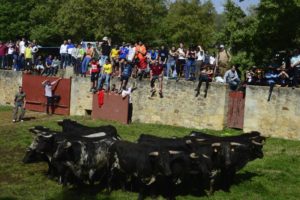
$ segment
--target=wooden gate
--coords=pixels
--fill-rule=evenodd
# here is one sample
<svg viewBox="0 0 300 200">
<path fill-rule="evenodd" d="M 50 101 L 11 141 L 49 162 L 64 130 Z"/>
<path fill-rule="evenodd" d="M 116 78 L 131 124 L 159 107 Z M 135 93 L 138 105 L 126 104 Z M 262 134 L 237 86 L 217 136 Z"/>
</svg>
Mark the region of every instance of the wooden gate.
<svg viewBox="0 0 300 200">
<path fill-rule="evenodd" d="M 243 129 L 244 119 L 244 118 L 245 98 L 244 93 L 239 91 L 235 92 L 235 91 L 229 93 L 228 111 L 227 116 L 227 127 L 234 128 Z"/>
<path fill-rule="evenodd" d="M 101 106 L 99 106 L 99 103 L 98 94 L 94 94 L 93 97 L 92 118 L 93 119 L 111 120 L 120 122 L 124 124 L 128 124 L 129 115 L 129 100 L 127 95 L 124 99 L 121 95 L 114 93 L 111 92 L 107 93 L 105 91 L 103 101 Z"/>
<path fill-rule="evenodd" d="M 46 108 L 46 103 L 47 101 L 45 95 L 45 91 L 43 85 L 41 84 L 44 80 L 48 79 L 50 82 L 54 81 L 58 79 L 57 77 L 49 77 L 23 74 L 22 83 L 23 89 L 26 94 L 26 104 L 25 108 L 29 110 L 41 112 L 45 112 Z M 59 82 L 54 88 L 53 92 L 55 96 L 56 95 L 60 96 L 60 99 L 54 110 L 54 114 L 67 115 L 71 114 L 70 113 L 70 108 L 71 86 L 71 79 L 63 79 L 59 81 Z"/>
</svg>

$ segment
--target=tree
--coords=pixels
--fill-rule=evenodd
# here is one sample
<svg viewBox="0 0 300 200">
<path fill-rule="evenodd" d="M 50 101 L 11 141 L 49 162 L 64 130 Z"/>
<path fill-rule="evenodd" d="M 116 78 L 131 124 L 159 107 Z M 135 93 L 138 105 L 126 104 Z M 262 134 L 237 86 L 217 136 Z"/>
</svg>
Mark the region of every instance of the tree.
<svg viewBox="0 0 300 200">
<path fill-rule="evenodd" d="M 214 43 L 213 38 L 215 30 L 215 20 L 216 12 L 211 1 L 206 1 L 203 3 L 197 0 L 178 0 L 173 3 L 171 3 L 169 8 L 168 13 L 163 23 L 163 34 L 166 39 L 168 43 L 175 43 L 184 42 L 188 44 L 201 44 L 206 47 L 210 46 Z"/>
</svg>

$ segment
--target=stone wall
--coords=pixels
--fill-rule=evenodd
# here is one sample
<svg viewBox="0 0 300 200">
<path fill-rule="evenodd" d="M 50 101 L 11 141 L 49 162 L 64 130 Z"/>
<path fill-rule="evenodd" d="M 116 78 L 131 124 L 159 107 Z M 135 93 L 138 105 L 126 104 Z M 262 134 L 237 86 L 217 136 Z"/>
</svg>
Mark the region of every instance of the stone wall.
<svg viewBox="0 0 300 200">
<path fill-rule="evenodd" d="M 161 98 L 157 95 L 150 98 L 150 85 L 148 79 L 141 82 L 137 82 L 138 89 L 134 91 L 132 95 L 133 107 L 133 121 L 147 123 L 154 123 L 203 129 L 203 128 L 219 130 L 223 129 L 226 125 L 228 94 L 228 89 L 226 85 L 211 83 L 210 87 L 208 91 L 207 98 L 203 98 L 204 92 L 204 84 L 199 97 L 195 98 L 195 88 L 197 83 L 181 81 L 177 82 L 173 80 L 164 80 L 164 98 Z M 270 103 L 267 99 L 269 91 L 269 87 L 253 86 L 247 86 L 246 97 L 244 123 L 244 132 L 256 130 L 261 132 L 266 135 L 284 138 L 300 139 L 300 89 L 284 88 L 274 88 Z M 89 91 L 90 87 L 90 78 L 72 77 L 71 94 L 71 103 L 70 114 L 82 116 L 92 110 L 92 95 Z M 0 71 L 0 105 L 13 105 L 13 99 L 15 94 L 18 90 L 18 86 L 22 84 L 22 75 L 20 72 L 6 71 Z M 117 79 L 113 79 L 112 82 L 119 86 Z"/>
<path fill-rule="evenodd" d="M 244 120 L 244 131 L 256 130 L 268 135 L 276 137 L 294 139 L 300 139 L 300 89 L 284 88 L 274 88 L 271 98 L 269 102 L 267 100 L 269 92 L 269 87 L 265 87 L 249 86 L 248 88 L 247 86 L 246 101 Z"/>
<path fill-rule="evenodd" d="M 22 74 L 21 72 L 17 72 L 0 70 L 0 105 L 14 105 L 14 98 L 15 94 L 18 92 L 18 88 L 21 84 L 22 86 Z"/>
<path fill-rule="evenodd" d="M 200 128 L 222 130 L 224 127 L 226 119 L 227 103 L 226 104 L 228 93 L 226 85 L 212 83 L 208 91 L 207 98 L 204 98 L 204 85 L 202 86 L 200 94 L 196 99 L 195 94 L 196 83 L 181 81 L 177 82 L 173 80 L 171 81 L 164 81 L 163 92 L 164 90 L 164 98 L 160 98 L 159 95 L 150 98 L 150 85 L 148 81 L 144 81 L 138 84 L 138 89 L 132 93 L 133 107 L 133 121 L 148 123 L 154 123 L 188 127 L 193 128 Z"/>
<path fill-rule="evenodd" d="M 81 116 L 86 115 L 86 110 L 91 111 L 92 109 L 92 93 L 89 92 L 90 88 L 90 78 L 76 77 L 72 78 L 71 89 L 71 102 L 70 115 L 76 115 Z"/>
</svg>

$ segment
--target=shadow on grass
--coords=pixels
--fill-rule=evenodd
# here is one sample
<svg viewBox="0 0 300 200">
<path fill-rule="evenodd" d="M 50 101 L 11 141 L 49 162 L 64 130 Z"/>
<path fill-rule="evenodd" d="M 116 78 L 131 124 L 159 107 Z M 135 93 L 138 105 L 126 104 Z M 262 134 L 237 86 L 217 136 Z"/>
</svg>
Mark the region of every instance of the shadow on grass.
<svg viewBox="0 0 300 200">
<path fill-rule="evenodd" d="M 35 120 L 37 118 L 35 117 L 24 117 L 23 119 L 24 121 L 28 121 Z"/>
<path fill-rule="evenodd" d="M 247 181 L 251 181 L 251 180 L 253 177 L 262 176 L 261 174 L 253 173 L 254 172 L 245 171 L 245 172 L 237 174 L 236 175 L 233 182 L 233 185 L 238 185 L 242 183 Z"/>
<path fill-rule="evenodd" d="M 61 193 L 54 197 L 47 199 L 48 200 L 60 200 L 58 199 L 67 200 L 84 200 L 88 199 L 89 200 L 99 200 L 99 196 L 98 198 L 97 195 L 101 194 L 101 200 L 109 200 L 113 199 L 109 196 L 109 194 L 104 192 L 102 187 L 98 185 L 89 186 L 85 185 L 76 187 L 69 188 L 67 187 L 63 189 Z"/>
</svg>

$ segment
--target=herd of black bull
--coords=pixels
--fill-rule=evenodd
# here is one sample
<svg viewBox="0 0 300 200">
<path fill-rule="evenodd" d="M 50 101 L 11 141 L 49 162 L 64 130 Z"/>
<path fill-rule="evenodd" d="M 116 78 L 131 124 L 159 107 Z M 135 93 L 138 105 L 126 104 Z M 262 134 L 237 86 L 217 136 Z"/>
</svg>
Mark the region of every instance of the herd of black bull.
<svg viewBox="0 0 300 200">
<path fill-rule="evenodd" d="M 148 195 L 154 196 L 162 195 L 169 199 L 174 199 L 179 192 L 207 191 L 211 193 L 216 189 L 228 190 L 236 173 L 250 161 L 263 157 L 262 149 L 266 138 L 261 136 L 259 132 L 251 132 L 236 136 L 224 137 L 218 137 L 199 132 L 192 132 L 187 136 L 180 138 L 165 138 L 144 134 L 140 136 L 136 143 L 125 141 L 118 135 L 116 128 L 112 126 L 88 127 L 71 120 L 64 120 L 58 124 L 62 126 L 62 132 L 53 131 L 39 125 L 30 130 L 36 136 L 28 148 L 23 163 L 48 162 L 48 175 L 64 185 L 98 184 L 103 185 L 110 191 L 116 188 L 120 188 L 134 190 L 139 192 L 139 200 Z"/>
</svg>

